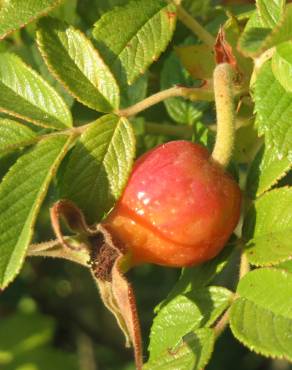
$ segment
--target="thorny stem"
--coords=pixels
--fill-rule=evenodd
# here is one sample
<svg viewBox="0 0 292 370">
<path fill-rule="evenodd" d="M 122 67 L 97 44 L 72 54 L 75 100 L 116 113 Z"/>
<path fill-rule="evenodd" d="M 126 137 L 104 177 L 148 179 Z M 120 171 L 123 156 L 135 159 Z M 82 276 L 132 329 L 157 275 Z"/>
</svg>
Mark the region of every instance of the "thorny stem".
<svg viewBox="0 0 292 370">
<path fill-rule="evenodd" d="M 213 91 L 209 88 L 201 87 L 203 88 L 192 88 L 177 86 L 175 86 L 168 89 L 159 92 L 150 96 L 134 105 L 124 109 L 118 111 L 118 115 L 126 117 L 133 116 L 142 111 L 168 98 L 175 97 L 184 97 L 194 101 L 200 100 L 209 101 L 213 101 L 214 99 Z"/>
<path fill-rule="evenodd" d="M 213 77 L 214 81 L 214 88 L 217 122 L 217 132 L 215 146 L 212 153 L 212 157 L 214 161 L 225 167 L 228 165 L 232 154 L 235 136 L 235 115 L 234 104 L 233 81 L 233 77 L 234 73 L 232 67 L 226 63 L 221 63 L 215 68 Z"/>
</svg>

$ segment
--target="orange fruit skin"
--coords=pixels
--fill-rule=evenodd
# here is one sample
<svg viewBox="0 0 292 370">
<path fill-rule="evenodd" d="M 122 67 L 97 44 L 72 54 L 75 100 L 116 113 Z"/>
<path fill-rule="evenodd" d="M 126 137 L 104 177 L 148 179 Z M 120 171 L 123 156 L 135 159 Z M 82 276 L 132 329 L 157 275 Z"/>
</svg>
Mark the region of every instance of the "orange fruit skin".
<svg viewBox="0 0 292 370">
<path fill-rule="evenodd" d="M 222 250 L 240 219 L 241 193 L 238 184 L 219 165 L 213 162 L 207 149 L 200 145 L 185 141 L 173 141 L 157 147 L 146 153 L 137 160 L 135 164 L 127 185 L 119 201 L 103 223 L 115 238 L 131 255 L 131 265 L 137 265 L 143 263 L 153 263 L 166 266 L 179 267 L 197 265 L 214 257 Z"/>
</svg>

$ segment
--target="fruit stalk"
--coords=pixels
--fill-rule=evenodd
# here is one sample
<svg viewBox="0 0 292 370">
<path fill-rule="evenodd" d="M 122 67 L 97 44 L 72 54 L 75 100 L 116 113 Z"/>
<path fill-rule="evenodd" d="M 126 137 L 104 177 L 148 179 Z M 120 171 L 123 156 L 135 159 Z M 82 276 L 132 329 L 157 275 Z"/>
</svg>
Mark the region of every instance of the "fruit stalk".
<svg viewBox="0 0 292 370">
<path fill-rule="evenodd" d="M 234 105 L 233 82 L 234 71 L 230 65 L 226 63 L 221 63 L 215 68 L 213 76 L 216 111 L 217 119 L 217 133 L 215 145 L 212 154 L 212 159 L 223 167 L 227 167 L 231 157 L 234 145 L 235 131 L 235 116 Z"/>
</svg>

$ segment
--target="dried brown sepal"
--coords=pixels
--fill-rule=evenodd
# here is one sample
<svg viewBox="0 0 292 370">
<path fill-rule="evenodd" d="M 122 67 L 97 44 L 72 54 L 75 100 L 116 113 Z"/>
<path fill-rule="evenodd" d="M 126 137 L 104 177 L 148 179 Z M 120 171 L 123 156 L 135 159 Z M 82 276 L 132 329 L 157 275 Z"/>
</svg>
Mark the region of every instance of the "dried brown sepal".
<svg viewBox="0 0 292 370">
<path fill-rule="evenodd" d="M 135 297 L 134 292 L 130 284 L 121 272 L 119 266 L 123 257 L 119 257 L 116 261 L 113 267 L 112 274 L 112 289 L 113 295 L 117 302 L 119 302 L 119 306 L 123 317 L 125 321 L 131 340 L 134 345 L 134 351 L 136 366 L 138 370 L 142 369 L 143 364 L 142 353 L 142 343 L 140 325 L 137 310 L 136 301 Z"/>
<path fill-rule="evenodd" d="M 54 205 L 51 209 L 51 218 L 52 226 L 57 237 L 61 244 L 65 247 L 76 250 L 81 250 L 86 248 L 89 256 L 88 263 L 93 277 L 97 284 L 103 302 L 108 309 L 112 312 L 125 336 L 126 340 L 126 346 L 133 345 L 135 358 L 136 368 L 141 370 L 143 365 L 142 356 L 142 344 L 140 328 L 136 305 L 135 295 L 131 286 L 125 277 L 121 267 L 126 265 L 127 256 L 122 248 L 116 245 L 107 229 L 100 225 L 89 227 L 86 222 L 82 211 L 71 202 L 66 200 L 61 200 Z M 84 236 L 83 240 L 86 240 L 86 244 L 81 243 L 79 247 L 71 245 L 63 235 L 60 223 L 61 216 L 65 220 L 70 229 Z"/>
<path fill-rule="evenodd" d="M 136 366 L 138 370 L 142 369 L 143 362 L 142 359 L 142 344 L 140 327 L 136 305 L 135 295 L 131 286 L 123 274 L 121 267 L 127 258 L 123 251 L 115 245 L 109 232 L 103 227 L 100 224 L 97 229 L 100 233 L 97 239 L 95 238 L 91 248 L 91 260 L 92 272 L 95 277 L 104 303 L 109 310 L 114 314 L 121 329 L 124 333 L 126 338 L 126 347 L 133 343 Z"/>
<path fill-rule="evenodd" d="M 227 42 L 225 35 L 224 29 L 221 27 L 220 28 L 217 35 L 216 41 L 214 46 L 215 58 L 217 64 L 226 63 L 230 64 L 235 70 L 238 70 L 237 63 L 236 59 L 233 53 L 231 45 Z"/>
</svg>

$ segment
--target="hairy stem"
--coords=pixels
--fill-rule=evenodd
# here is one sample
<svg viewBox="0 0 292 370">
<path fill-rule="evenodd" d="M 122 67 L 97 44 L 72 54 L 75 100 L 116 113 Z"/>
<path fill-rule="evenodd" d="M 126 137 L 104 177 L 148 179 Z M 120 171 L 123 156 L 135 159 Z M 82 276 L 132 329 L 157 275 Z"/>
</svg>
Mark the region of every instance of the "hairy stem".
<svg viewBox="0 0 292 370">
<path fill-rule="evenodd" d="M 31 244 L 28 249 L 27 254 L 28 257 L 44 257 L 59 258 L 68 260 L 82 265 L 88 267 L 89 256 L 85 249 L 85 247 L 81 252 L 73 251 L 69 248 L 65 248 L 60 244 L 59 240 L 53 240 L 37 244 Z M 64 238 L 69 241 L 75 241 L 69 237 Z"/>
<path fill-rule="evenodd" d="M 212 154 L 212 159 L 221 165 L 221 166 L 226 167 L 230 160 L 232 153 L 234 144 L 235 132 L 235 114 L 234 105 L 233 82 L 233 69 L 228 63 L 223 63 L 218 65 L 215 69 L 213 77 L 214 81 L 214 88 L 217 122 L 217 133 L 215 145 Z"/>
<path fill-rule="evenodd" d="M 202 41 L 208 46 L 212 49 L 213 49 L 215 42 L 215 38 L 203 27 L 180 5 L 176 5 L 177 11 L 177 16 L 180 21 L 187 27 Z"/>
<path fill-rule="evenodd" d="M 159 103 L 168 98 L 175 97 L 184 97 L 194 101 L 198 100 L 211 101 L 213 100 L 213 92 L 211 89 L 203 87 L 201 88 L 190 88 L 178 86 L 175 86 L 168 89 L 164 90 L 152 95 L 141 101 L 127 108 L 121 110 L 117 112 L 120 116 L 128 117 L 136 115 L 138 113 L 158 103 Z"/>
</svg>

